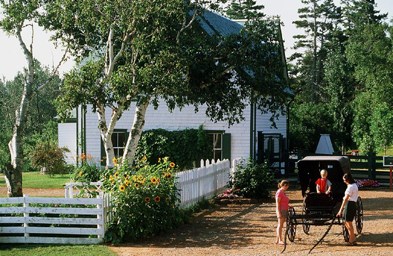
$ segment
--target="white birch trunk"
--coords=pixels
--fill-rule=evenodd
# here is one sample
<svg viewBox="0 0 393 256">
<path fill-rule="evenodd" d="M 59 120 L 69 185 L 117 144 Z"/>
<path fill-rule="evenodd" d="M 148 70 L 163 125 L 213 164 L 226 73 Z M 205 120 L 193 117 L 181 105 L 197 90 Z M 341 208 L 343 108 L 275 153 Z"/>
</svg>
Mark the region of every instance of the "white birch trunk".
<svg viewBox="0 0 393 256">
<path fill-rule="evenodd" d="M 9 147 L 11 158 L 11 164 L 5 172 L 5 177 L 7 186 L 7 190 L 8 196 L 13 197 L 18 197 L 23 196 L 22 183 L 23 154 L 22 149 L 22 143 L 23 131 L 25 126 L 26 120 L 26 114 L 30 99 L 32 95 L 32 87 L 34 80 L 34 62 L 32 51 L 32 45 L 30 45 L 30 50 L 25 44 L 21 35 L 21 27 L 19 27 L 16 32 L 17 37 L 26 59 L 28 64 L 27 73 L 27 78 L 23 86 L 23 90 L 21 100 L 18 108 L 15 112 L 15 120 L 13 130 L 13 134 L 11 139 L 8 145 Z"/>
<path fill-rule="evenodd" d="M 117 122 L 120 118 L 123 112 L 123 107 L 121 106 L 115 109 L 112 109 L 112 115 L 108 126 L 106 121 L 105 112 L 105 108 L 104 106 L 100 106 L 97 110 L 98 119 L 100 134 L 104 147 L 106 158 L 106 168 L 111 168 L 114 166 L 113 159 L 115 157 L 112 139 L 112 135 Z"/>
<path fill-rule="evenodd" d="M 117 102 L 117 106 L 112 106 L 112 112 L 110 120 L 108 125 L 105 115 L 105 107 L 102 103 L 97 107 L 97 111 L 99 124 L 99 128 L 101 137 L 104 147 L 106 158 L 106 168 L 111 168 L 114 166 L 113 159 L 115 156 L 113 147 L 112 136 L 115 127 L 117 122 L 123 114 L 125 108 L 127 107 L 126 104 L 129 104 L 127 99 L 132 98 L 131 95 L 126 95 L 126 100 L 121 102 Z M 127 35 L 123 40 L 120 50 L 115 54 L 113 43 L 114 31 L 113 25 L 111 26 L 108 34 L 107 43 L 107 49 L 105 57 L 105 69 L 104 71 L 107 78 L 111 77 L 115 66 L 122 55 L 124 51 L 125 45 L 129 38 Z"/>
<path fill-rule="evenodd" d="M 123 160 L 122 164 L 125 164 L 125 160 L 126 162 L 127 160 L 128 164 L 132 164 L 134 160 L 136 152 L 137 147 L 142 133 L 145 122 L 145 117 L 147 108 L 149 104 L 150 99 L 146 99 L 143 103 L 139 104 L 136 105 L 134 117 L 133 122 L 131 129 L 124 151 Z"/>
</svg>

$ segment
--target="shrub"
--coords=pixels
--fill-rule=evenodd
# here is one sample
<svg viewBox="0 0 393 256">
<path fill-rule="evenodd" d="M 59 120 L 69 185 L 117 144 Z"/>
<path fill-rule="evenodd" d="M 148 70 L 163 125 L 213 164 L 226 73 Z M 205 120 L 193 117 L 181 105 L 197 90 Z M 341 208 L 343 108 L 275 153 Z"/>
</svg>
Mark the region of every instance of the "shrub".
<svg viewBox="0 0 393 256">
<path fill-rule="evenodd" d="M 273 175 L 270 171 L 266 163 L 264 164 L 257 164 L 253 159 L 249 159 L 245 165 L 241 164 L 237 165 L 233 180 L 231 184 L 236 192 L 238 194 L 244 197 L 249 198 L 261 199 L 270 197 L 270 190 L 272 186 L 273 182 Z"/>
<path fill-rule="evenodd" d="M 30 154 L 32 166 L 36 168 L 41 168 L 44 174 L 54 175 L 55 174 L 61 174 L 68 173 L 70 169 L 66 164 L 64 157 L 64 153 L 68 151 L 66 148 L 60 148 L 56 145 L 49 143 L 39 143 L 36 147 Z"/>
<path fill-rule="evenodd" d="M 145 157 L 136 167 L 130 167 L 126 164 L 121 167 L 117 166 L 107 174 L 104 180 L 104 189 L 111 194 L 112 209 L 113 217 L 106 233 L 106 240 L 113 243 L 118 243 L 127 240 L 134 240 L 155 235 L 173 228 L 183 221 L 182 212 L 179 207 L 179 193 L 175 185 L 175 177 L 174 173 L 175 165 L 173 162 L 169 162 L 167 158 L 160 159 L 158 163 L 153 165 L 147 164 Z"/>
<path fill-rule="evenodd" d="M 138 158 L 146 157 L 148 162 L 152 164 L 156 163 L 157 159 L 166 156 L 176 163 L 179 170 L 184 170 L 193 168 L 199 165 L 200 159 L 211 159 L 213 156 L 211 143 L 209 143 L 208 136 L 205 130 L 204 131 L 202 126 L 197 129 L 188 129 L 176 131 L 169 131 L 162 129 L 156 129 L 144 131 L 138 145 L 136 156 Z"/>
<path fill-rule="evenodd" d="M 81 162 L 82 162 L 80 166 L 76 167 L 75 167 L 72 179 L 77 182 L 96 182 L 102 179 L 104 175 L 104 174 L 100 167 L 99 167 L 92 161 L 92 157 L 89 155 L 82 154 L 80 157 Z"/>
</svg>

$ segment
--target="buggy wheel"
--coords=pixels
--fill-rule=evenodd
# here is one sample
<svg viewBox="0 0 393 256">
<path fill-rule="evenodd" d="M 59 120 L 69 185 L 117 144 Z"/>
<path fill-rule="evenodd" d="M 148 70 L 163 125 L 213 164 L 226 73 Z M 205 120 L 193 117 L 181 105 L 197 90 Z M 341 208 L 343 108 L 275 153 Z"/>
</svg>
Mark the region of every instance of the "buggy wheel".
<svg viewBox="0 0 393 256">
<path fill-rule="evenodd" d="M 343 224 L 342 227 L 342 232 L 344 239 L 345 242 L 349 242 L 349 232 L 347 228 L 346 229 L 345 224 Z"/>
<path fill-rule="evenodd" d="M 302 226 L 304 233 L 308 235 L 310 230 L 310 224 L 307 224 L 308 220 L 304 218 L 302 220 L 303 225 L 302 223 Z M 306 216 L 306 211 L 307 210 L 303 209 L 302 214 L 304 216 Z"/>
<path fill-rule="evenodd" d="M 296 235 L 296 225 L 297 225 L 295 216 L 295 212 L 294 208 L 290 208 L 288 211 L 287 226 L 287 235 L 288 239 L 292 242 L 294 242 Z"/>
<path fill-rule="evenodd" d="M 355 218 L 356 229 L 358 234 L 361 234 L 363 227 L 363 206 L 362 201 L 360 197 L 358 197 L 357 204 L 357 206 Z"/>
</svg>

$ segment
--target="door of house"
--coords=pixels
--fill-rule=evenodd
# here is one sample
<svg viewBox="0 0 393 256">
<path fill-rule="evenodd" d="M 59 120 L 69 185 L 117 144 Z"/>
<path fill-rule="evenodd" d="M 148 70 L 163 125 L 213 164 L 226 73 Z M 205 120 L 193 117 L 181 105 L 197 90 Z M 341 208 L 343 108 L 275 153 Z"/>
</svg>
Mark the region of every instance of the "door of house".
<svg viewBox="0 0 393 256">
<path fill-rule="evenodd" d="M 266 161 L 271 168 L 280 171 L 286 167 L 281 163 L 284 162 L 283 155 L 284 148 L 283 145 L 283 138 L 282 134 L 274 133 L 268 133 L 258 132 L 258 150 L 257 159 L 258 163 L 263 163 Z"/>
</svg>

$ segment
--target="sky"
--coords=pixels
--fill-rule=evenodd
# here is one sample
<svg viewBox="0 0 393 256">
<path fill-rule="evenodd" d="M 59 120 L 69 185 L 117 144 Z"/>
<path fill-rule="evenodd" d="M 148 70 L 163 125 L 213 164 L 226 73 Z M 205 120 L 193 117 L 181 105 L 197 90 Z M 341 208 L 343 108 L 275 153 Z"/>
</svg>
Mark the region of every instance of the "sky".
<svg viewBox="0 0 393 256">
<path fill-rule="evenodd" d="M 281 20 L 284 24 L 282 29 L 284 40 L 284 45 L 286 49 L 286 56 L 288 57 L 293 51 L 291 48 L 294 42 L 292 36 L 301 33 L 292 23 L 293 21 L 298 19 L 297 10 L 302 7 L 301 0 L 257 0 L 257 3 L 265 6 L 264 13 L 270 16 L 280 16 Z M 27 66 L 27 64 L 20 46 L 16 38 L 8 36 L 0 29 L 0 79 L 11 80 L 15 77 L 17 73 Z M 63 54 L 63 50 L 61 48 L 57 48 L 50 42 L 48 33 L 46 33 L 36 26 L 34 29 L 34 33 L 33 54 L 43 65 L 51 67 L 57 66 Z M 393 20 L 393 0 L 376 0 L 377 5 L 377 9 L 384 13 L 388 13 L 388 20 Z M 74 64 L 74 63 L 71 59 L 61 66 L 60 73 L 61 74 L 70 70 Z M 31 37 L 31 29 L 24 34 L 24 37 L 30 39 Z M 30 43 L 31 39 L 26 41 Z"/>
</svg>

